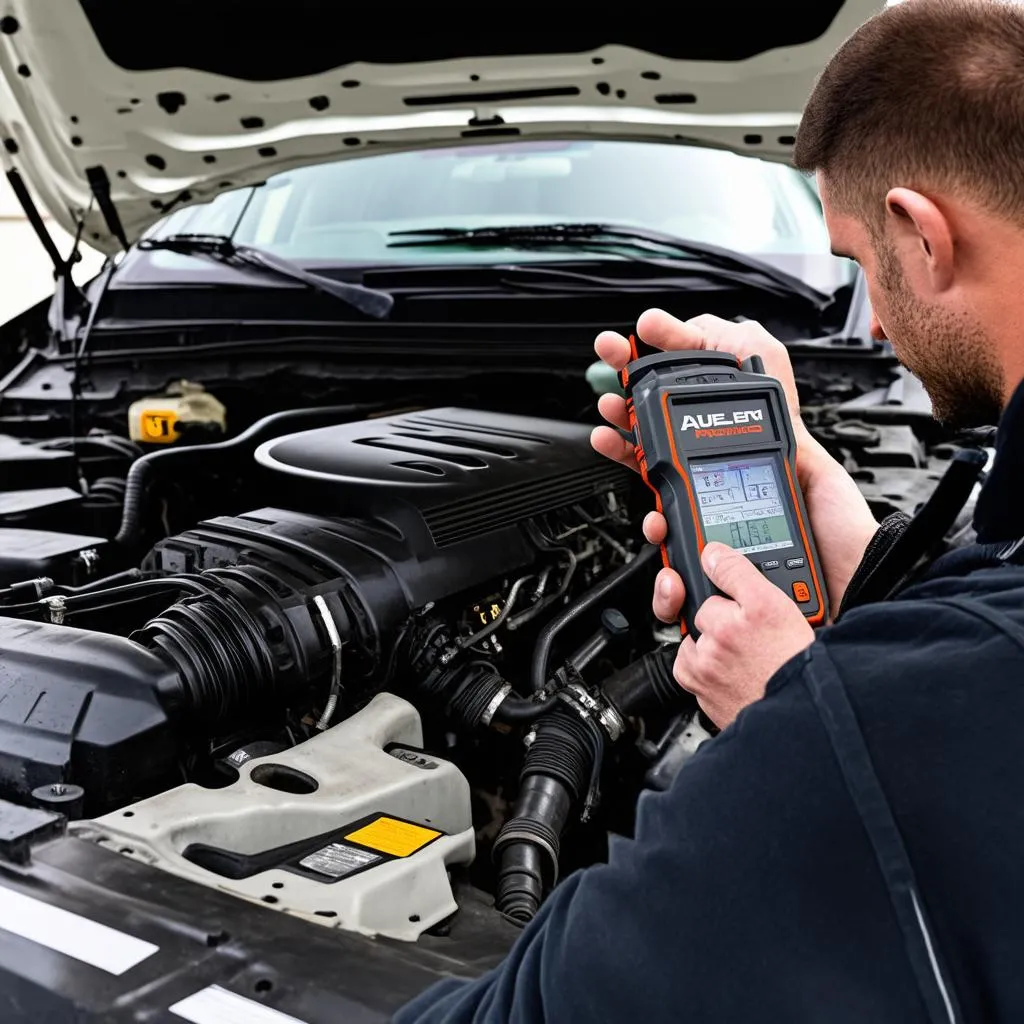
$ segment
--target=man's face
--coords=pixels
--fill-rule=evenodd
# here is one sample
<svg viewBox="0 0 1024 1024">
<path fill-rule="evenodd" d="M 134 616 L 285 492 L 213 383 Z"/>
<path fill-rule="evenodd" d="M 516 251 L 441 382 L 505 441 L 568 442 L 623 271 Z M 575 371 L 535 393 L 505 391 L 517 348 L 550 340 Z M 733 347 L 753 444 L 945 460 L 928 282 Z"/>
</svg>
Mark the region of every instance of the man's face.
<svg viewBox="0 0 1024 1024">
<path fill-rule="evenodd" d="M 838 210 L 829 203 L 827 182 L 818 174 L 825 217 L 834 253 L 854 259 L 864 272 L 872 308 L 871 331 L 876 340 L 888 339 L 899 362 L 919 379 L 931 399 L 934 417 L 946 426 L 957 429 L 996 424 L 1003 404 L 1003 375 L 984 328 L 961 296 L 935 296 L 921 268 L 921 259 L 911 240 L 893 240 L 889 224 L 875 230 L 855 215 Z"/>
</svg>

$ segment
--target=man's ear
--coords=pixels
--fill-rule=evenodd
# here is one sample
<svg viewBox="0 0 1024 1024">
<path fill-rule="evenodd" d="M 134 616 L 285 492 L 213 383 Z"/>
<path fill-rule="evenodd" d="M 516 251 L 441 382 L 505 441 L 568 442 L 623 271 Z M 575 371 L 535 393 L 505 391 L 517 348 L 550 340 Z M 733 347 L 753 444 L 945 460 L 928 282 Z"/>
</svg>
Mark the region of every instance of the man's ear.
<svg viewBox="0 0 1024 1024">
<path fill-rule="evenodd" d="M 920 193 L 904 187 L 896 187 L 887 192 L 885 203 L 889 230 L 906 273 L 922 284 L 926 284 L 935 292 L 945 291 L 952 286 L 954 271 L 954 248 L 951 225 L 945 214 L 931 199 Z"/>
</svg>

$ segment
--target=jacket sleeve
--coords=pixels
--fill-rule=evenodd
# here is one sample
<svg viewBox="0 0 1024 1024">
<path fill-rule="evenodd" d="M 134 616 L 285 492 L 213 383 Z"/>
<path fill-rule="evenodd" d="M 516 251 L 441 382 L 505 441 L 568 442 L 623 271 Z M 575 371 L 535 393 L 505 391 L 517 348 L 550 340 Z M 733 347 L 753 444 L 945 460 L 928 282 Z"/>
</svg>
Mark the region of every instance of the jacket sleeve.
<svg viewBox="0 0 1024 1024">
<path fill-rule="evenodd" d="M 427 991 L 393 1017 L 394 1024 L 539 1024 L 543 1022 L 644 1022 L 819 1021 L 911 1024 L 923 1018 L 901 951 L 901 939 L 878 868 L 802 679 L 810 664 L 805 654 L 779 671 L 765 698 L 745 710 L 733 725 L 701 748 L 664 794 L 645 793 L 639 802 L 636 837 L 613 839 L 608 862 L 573 874 L 558 886 L 499 967 L 478 980 L 446 979 Z"/>
</svg>

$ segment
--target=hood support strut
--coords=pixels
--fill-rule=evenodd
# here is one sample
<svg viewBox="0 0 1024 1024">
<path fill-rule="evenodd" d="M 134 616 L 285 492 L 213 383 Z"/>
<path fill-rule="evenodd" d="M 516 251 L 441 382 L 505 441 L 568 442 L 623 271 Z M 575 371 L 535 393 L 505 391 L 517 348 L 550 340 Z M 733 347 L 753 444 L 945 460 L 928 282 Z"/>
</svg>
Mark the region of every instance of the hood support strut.
<svg viewBox="0 0 1024 1024">
<path fill-rule="evenodd" d="M 111 197 L 111 189 L 109 176 L 103 166 L 98 165 L 84 169 L 91 190 L 96 200 L 99 209 L 111 234 L 118 240 L 125 251 L 129 248 L 129 243 L 123 226 L 116 208 Z"/>
<path fill-rule="evenodd" d="M 19 171 L 12 167 L 6 171 L 6 177 L 27 219 L 54 266 L 55 276 L 61 276 L 67 272 L 68 264 L 61 256 L 54 241 L 47 228 L 40 212 Z"/>
</svg>

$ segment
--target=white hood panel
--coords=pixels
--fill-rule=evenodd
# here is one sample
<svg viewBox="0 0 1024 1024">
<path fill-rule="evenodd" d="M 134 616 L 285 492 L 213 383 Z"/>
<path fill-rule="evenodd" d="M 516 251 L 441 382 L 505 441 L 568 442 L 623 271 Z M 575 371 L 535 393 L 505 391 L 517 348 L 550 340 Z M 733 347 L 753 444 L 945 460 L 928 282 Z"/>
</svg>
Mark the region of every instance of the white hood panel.
<svg viewBox="0 0 1024 1024">
<path fill-rule="evenodd" d="M 88 174 L 104 176 L 129 243 L 178 205 L 203 201 L 226 189 L 256 182 L 287 168 L 373 152 L 524 138 L 595 138 L 696 142 L 786 161 L 803 106 L 819 70 L 847 35 L 883 6 L 882 0 L 846 0 L 824 34 L 811 41 L 732 61 L 672 60 L 619 44 L 579 53 L 480 57 L 401 63 L 357 63 L 322 73 L 273 81 L 252 81 L 184 68 L 130 71 L 108 58 L 78 0 L 0 0 L 0 152 L 7 168 L 17 168 L 55 219 L 69 231 L 84 216 L 84 241 L 107 253 L 120 248 L 91 192 Z M 174 8 L 150 4 L 154 33 Z"/>
</svg>

